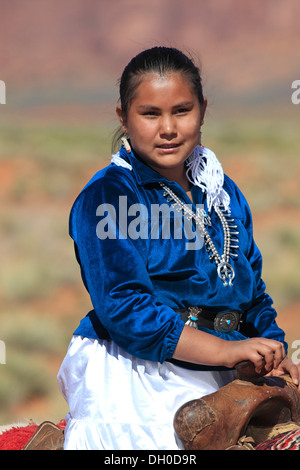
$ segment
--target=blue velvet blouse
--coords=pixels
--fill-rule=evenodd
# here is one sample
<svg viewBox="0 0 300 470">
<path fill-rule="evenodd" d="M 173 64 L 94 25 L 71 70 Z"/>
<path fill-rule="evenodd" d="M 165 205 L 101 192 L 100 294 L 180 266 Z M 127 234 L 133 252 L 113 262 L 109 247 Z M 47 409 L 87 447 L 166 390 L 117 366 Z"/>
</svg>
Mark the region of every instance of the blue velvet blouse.
<svg viewBox="0 0 300 470">
<path fill-rule="evenodd" d="M 162 362 L 171 359 L 185 323 L 174 309 L 192 306 L 199 306 L 214 313 L 233 309 L 242 314 L 243 323 L 240 330 L 224 334 L 203 328 L 203 330 L 229 340 L 239 340 L 254 336 L 260 336 L 284 342 L 284 333 L 276 324 L 276 314 L 270 297 L 265 291 L 265 285 L 261 277 L 262 257 L 253 239 L 251 214 L 246 200 L 234 182 L 225 175 L 224 188 L 231 197 L 230 209 L 239 231 L 238 258 L 232 261 L 236 276 L 232 286 L 225 287 L 218 276 L 215 263 L 210 260 L 205 248 L 187 249 L 187 238 L 177 236 L 170 230 L 171 236 L 164 237 L 157 233 L 152 236 L 154 225 L 163 226 L 163 216 L 158 212 L 154 216 L 151 207 L 167 203 L 160 181 L 166 184 L 187 204 L 193 204 L 180 185 L 166 179 L 137 158 L 133 153 L 129 154 L 121 147 L 120 155 L 133 169 L 124 168 L 113 163 L 95 174 L 76 199 L 70 214 L 70 235 L 74 241 L 76 256 L 80 266 L 83 282 L 91 298 L 93 309 L 81 321 L 74 334 L 96 339 L 111 339 L 133 356 L 148 360 Z M 223 251 L 223 230 L 218 216 L 212 210 L 209 232 L 219 253 Z M 197 186 L 191 186 L 194 210 L 197 203 L 206 206 L 205 193 Z M 144 210 L 137 212 L 141 205 Z"/>
</svg>

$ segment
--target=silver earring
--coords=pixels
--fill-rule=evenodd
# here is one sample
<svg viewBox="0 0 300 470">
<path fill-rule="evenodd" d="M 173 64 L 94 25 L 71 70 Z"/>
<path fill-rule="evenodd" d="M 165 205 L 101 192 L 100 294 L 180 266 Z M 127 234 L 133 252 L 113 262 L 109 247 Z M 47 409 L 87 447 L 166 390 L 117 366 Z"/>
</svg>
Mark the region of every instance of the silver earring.
<svg viewBox="0 0 300 470">
<path fill-rule="evenodd" d="M 127 153 L 131 153 L 131 147 L 126 136 L 123 136 L 121 139 L 122 143 L 124 147 L 127 152 Z"/>
<path fill-rule="evenodd" d="M 199 146 L 202 146 L 202 132 L 200 129 L 199 136 Z"/>
</svg>

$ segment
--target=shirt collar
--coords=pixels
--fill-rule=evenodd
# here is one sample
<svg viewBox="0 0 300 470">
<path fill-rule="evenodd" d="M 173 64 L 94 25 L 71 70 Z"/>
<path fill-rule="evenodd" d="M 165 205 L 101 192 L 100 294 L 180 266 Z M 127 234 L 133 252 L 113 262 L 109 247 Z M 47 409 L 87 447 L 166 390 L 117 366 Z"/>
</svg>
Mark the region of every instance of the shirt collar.
<svg viewBox="0 0 300 470">
<path fill-rule="evenodd" d="M 139 159 L 133 152 L 129 153 L 122 146 L 119 152 L 119 156 L 122 158 L 132 166 L 132 170 L 134 173 L 138 184 L 143 185 L 149 183 L 165 182 L 163 183 L 170 182 L 166 178 L 161 175 Z"/>
</svg>

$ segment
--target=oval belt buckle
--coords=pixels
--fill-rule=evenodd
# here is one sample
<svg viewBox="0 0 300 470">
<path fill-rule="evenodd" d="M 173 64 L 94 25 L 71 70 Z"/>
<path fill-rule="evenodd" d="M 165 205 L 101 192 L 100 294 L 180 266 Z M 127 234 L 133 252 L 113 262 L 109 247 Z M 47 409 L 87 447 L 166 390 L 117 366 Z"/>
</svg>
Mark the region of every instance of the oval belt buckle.
<svg viewBox="0 0 300 470">
<path fill-rule="evenodd" d="M 235 330 L 239 330 L 240 319 L 240 315 L 237 312 L 233 311 L 230 311 L 226 312 L 221 312 L 216 315 L 214 319 L 214 327 L 215 331 L 225 333 L 229 333 Z"/>
</svg>

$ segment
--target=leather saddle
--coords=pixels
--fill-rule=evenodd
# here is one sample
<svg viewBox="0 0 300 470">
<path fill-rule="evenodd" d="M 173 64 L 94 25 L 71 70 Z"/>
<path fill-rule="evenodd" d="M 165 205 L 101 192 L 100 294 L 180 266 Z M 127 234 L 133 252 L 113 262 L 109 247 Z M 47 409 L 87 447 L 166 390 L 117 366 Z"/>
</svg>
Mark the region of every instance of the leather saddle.
<svg viewBox="0 0 300 470">
<path fill-rule="evenodd" d="M 31 438 L 23 448 L 22 450 L 63 450 L 64 442 L 64 431 L 52 422 L 48 421 L 45 421 L 40 424 Z"/>
<path fill-rule="evenodd" d="M 290 377 L 285 375 L 280 377 L 262 377 L 247 379 L 238 378 L 215 392 L 198 399 L 190 401 L 179 408 L 174 417 L 174 428 L 186 450 L 244 450 L 248 448 L 253 448 L 260 443 L 289 430 L 300 430 L 300 394 L 297 387 L 293 384 Z"/>
</svg>

